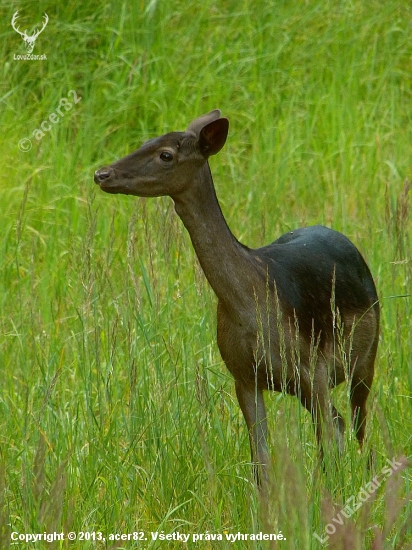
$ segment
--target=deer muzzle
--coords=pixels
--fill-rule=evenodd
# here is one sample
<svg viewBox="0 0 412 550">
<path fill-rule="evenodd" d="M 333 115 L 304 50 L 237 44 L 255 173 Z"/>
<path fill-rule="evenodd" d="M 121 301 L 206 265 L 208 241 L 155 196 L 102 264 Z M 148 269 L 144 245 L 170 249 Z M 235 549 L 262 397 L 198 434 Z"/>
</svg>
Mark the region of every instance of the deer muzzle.
<svg viewBox="0 0 412 550">
<path fill-rule="evenodd" d="M 102 190 L 109 193 L 115 193 L 120 191 L 116 188 L 115 181 L 115 174 L 113 169 L 109 166 L 110 167 L 105 167 L 100 169 L 96 171 L 94 175 L 94 179 L 95 183 L 99 185 Z"/>
</svg>

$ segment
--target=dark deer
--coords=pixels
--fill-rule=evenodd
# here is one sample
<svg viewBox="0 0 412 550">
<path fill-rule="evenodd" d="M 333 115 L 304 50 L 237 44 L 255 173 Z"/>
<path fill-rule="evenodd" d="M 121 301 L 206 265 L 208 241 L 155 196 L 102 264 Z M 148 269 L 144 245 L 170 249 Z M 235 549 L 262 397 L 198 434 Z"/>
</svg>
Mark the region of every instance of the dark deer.
<svg viewBox="0 0 412 550">
<path fill-rule="evenodd" d="M 297 396 L 312 415 L 319 444 L 334 426 L 340 444 L 344 427 L 343 419 L 330 402 L 328 389 L 346 381 L 349 385 L 354 430 L 361 446 L 365 435 L 366 402 L 373 379 L 379 328 L 379 307 L 376 289 L 370 272 L 362 256 L 349 239 L 340 233 L 322 226 L 307 227 L 288 232 L 269 245 L 256 249 L 247 248 L 233 236 L 223 216 L 216 196 L 208 159 L 221 150 L 227 139 L 229 122 L 215 110 L 193 121 L 185 132 L 172 132 L 146 142 L 136 151 L 95 173 L 94 179 L 103 191 L 143 197 L 171 196 L 176 211 L 187 229 L 205 275 L 218 298 L 217 315 L 217 342 L 222 358 L 235 380 L 236 395 L 248 427 L 252 458 L 258 483 L 266 480 L 269 461 L 267 446 L 267 424 L 263 390 L 283 391 Z"/>
</svg>

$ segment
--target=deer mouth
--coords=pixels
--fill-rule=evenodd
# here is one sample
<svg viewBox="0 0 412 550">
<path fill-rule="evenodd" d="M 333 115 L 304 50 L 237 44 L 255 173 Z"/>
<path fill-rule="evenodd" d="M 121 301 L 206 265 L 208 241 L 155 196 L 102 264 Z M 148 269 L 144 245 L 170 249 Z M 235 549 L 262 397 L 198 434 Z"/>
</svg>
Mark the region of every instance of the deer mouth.
<svg viewBox="0 0 412 550">
<path fill-rule="evenodd" d="M 116 178 L 116 175 L 114 171 L 111 167 L 104 167 L 104 168 L 97 170 L 94 175 L 94 179 L 95 183 L 99 185 L 102 190 L 108 193 L 114 194 L 121 193 L 127 193 L 127 189 L 124 188 Z"/>
</svg>

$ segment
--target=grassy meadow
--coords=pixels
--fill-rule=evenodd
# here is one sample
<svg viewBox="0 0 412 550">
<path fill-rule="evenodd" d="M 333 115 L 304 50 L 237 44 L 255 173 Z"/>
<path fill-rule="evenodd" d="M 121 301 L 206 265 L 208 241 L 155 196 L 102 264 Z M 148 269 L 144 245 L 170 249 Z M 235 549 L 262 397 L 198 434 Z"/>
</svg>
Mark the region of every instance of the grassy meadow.
<svg viewBox="0 0 412 550">
<path fill-rule="evenodd" d="M 412 455 L 412 278 L 410 190 L 412 175 L 412 3 L 406 0 L 246 1 L 178 1 L 99 2 L 0 0 L 2 26 L 1 105 L 0 374 L 0 548 L 127 549 L 200 548 L 273 549 L 412 549 L 411 476 L 404 458 Z M 216 344 L 215 298 L 206 281 L 170 198 L 144 199 L 102 193 L 93 181 L 94 170 L 129 153 L 150 137 L 186 128 L 191 119 L 218 107 L 231 122 L 227 146 L 210 162 L 222 210 L 234 234 L 249 247 L 263 246 L 292 228 L 321 223 L 345 233 L 359 247 L 373 273 L 382 305 L 381 330 L 365 450 L 362 454 L 348 429 L 343 457 L 324 472 L 320 468 L 311 420 L 296 399 L 275 393 L 266 395 L 274 473 L 270 503 L 262 505 L 253 485 L 246 428 L 235 395 L 233 382 L 221 359 Z M 18 9 L 20 30 L 38 28 L 46 11 L 50 21 L 35 43 L 33 54 L 47 54 L 47 60 L 15 60 L 25 52 L 23 41 L 9 23 Z M 64 541 L 21 542 L 16 534 L 65 532 Z M 281 533 L 286 541 L 228 540 L 226 535 Z M 333 391 L 333 400 L 349 420 L 346 387 Z M 376 475 L 380 483 L 364 502 L 358 497 Z M 379 474 L 389 460 L 401 464 L 392 475 Z M 68 541 L 69 533 L 91 533 L 83 540 Z M 110 540 L 110 534 L 129 534 L 133 540 Z M 340 511 L 356 502 L 363 505 L 344 516 Z M 366 468 L 371 447 L 375 456 L 373 472 Z M 190 535 L 189 541 L 173 540 L 177 533 Z M 224 539 L 211 541 L 211 533 Z"/>
</svg>

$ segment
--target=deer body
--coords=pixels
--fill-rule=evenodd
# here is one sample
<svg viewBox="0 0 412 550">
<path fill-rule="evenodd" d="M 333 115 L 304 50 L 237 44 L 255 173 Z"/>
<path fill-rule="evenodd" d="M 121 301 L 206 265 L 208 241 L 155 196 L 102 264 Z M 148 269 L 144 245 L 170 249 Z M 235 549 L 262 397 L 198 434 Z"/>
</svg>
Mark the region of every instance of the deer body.
<svg viewBox="0 0 412 550">
<path fill-rule="evenodd" d="M 368 267 L 357 249 L 344 235 L 322 226 L 302 228 L 284 235 L 270 245 L 252 250 L 238 242 L 226 224 L 217 199 L 208 162 L 209 156 L 218 153 L 227 139 L 228 121 L 216 110 L 193 121 L 185 132 L 175 132 L 150 140 L 134 153 L 95 173 L 95 180 L 105 192 L 150 196 L 170 195 L 174 202 L 176 211 L 187 229 L 204 273 L 218 298 L 217 317 L 217 341 L 222 358 L 235 380 L 236 394 L 249 430 L 252 460 L 256 467 L 256 476 L 266 478 L 269 459 L 267 448 L 267 426 L 263 390 L 285 391 L 297 396 L 312 415 L 320 444 L 322 439 L 322 425 L 334 421 L 339 442 L 343 428 L 343 419 L 330 403 L 328 389 L 347 380 L 350 385 L 354 425 L 358 441 L 362 443 L 365 427 L 366 401 L 373 378 L 379 327 L 379 307 L 375 286 Z"/>
</svg>

